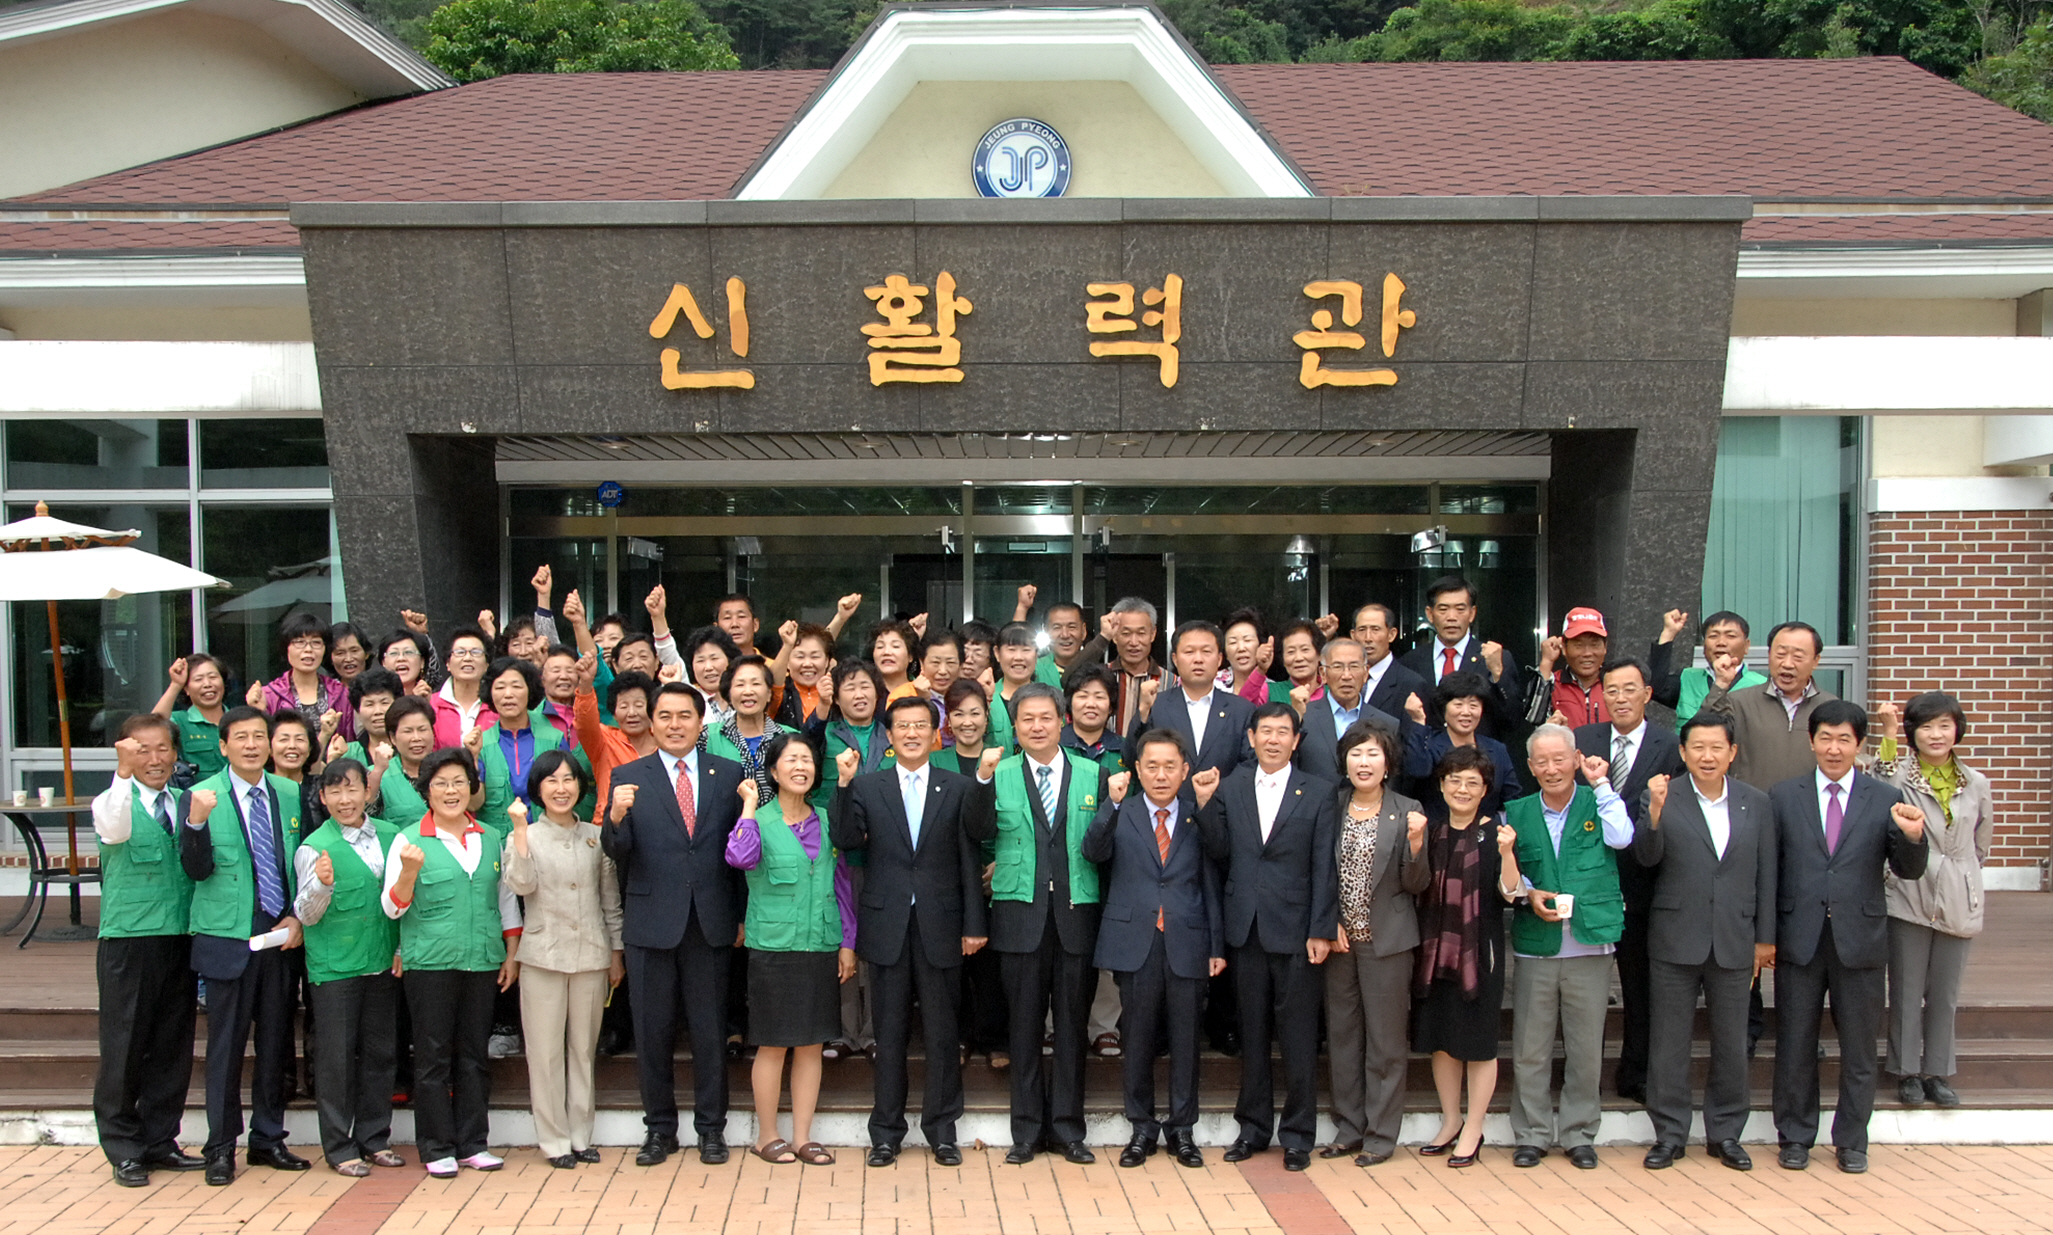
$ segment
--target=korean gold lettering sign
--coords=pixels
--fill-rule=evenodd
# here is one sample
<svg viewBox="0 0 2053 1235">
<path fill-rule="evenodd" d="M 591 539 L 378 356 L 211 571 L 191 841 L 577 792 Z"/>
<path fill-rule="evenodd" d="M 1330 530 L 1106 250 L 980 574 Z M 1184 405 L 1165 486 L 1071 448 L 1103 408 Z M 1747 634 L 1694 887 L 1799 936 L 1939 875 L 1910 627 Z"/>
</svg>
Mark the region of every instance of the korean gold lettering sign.
<svg viewBox="0 0 2053 1235">
<path fill-rule="evenodd" d="M 687 371 L 681 368 L 681 352 L 675 348 L 664 348 L 661 353 L 662 381 L 665 389 L 755 388 L 755 375 L 751 370 Z M 712 339 L 716 332 L 701 310 L 687 285 L 677 282 L 649 327 L 651 338 L 662 339 L 668 336 L 680 316 L 685 318 L 700 339 Z M 745 305 L 746 287 L 739 277 L 730 277 L 726 283 L 730 349 L 737 358 L 746 358 L 749 346 L 749 328 Z"/>
</svg>

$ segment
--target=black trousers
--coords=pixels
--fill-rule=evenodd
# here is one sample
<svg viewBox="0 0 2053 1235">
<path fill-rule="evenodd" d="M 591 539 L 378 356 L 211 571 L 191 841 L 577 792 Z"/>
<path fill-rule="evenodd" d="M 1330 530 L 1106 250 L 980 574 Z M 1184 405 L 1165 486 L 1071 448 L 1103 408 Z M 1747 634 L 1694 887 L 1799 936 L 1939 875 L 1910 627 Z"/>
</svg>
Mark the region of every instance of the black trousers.
<svg viewBox="0 0 2053 1235">
<path fill-rule="evenodd" d="M 1001 954 L 987 946 L 974 955 L 965 959 L 960 971 L 962 987 L 960 1020 L 964 1046 L 972 1052 L 1008 1051 L 1010 1046 L 1007 988 L 1003 974 Z"/>
<path fill-rule="evenodd" d="M 268 949 L 251 954 L 242 976 L 233 979 L 207 978 L 208 1028 L 205 1063 L 209 1133 L 203 1152 L 208 1158 L 231 1153 L 245 1128 L 241 1100 L 244 1054 L 254 1034 L 254 1072 L 251 1085 L 250 1146 L 268 1148 L 285 1145 L 283 1119 L 288 1079 L 295 1064 L 293 1015 L 300 957 L 298 950 Z"/>
<path fill-rule="evenodd" d="M 1000 954 L 1009 1021 L 1012 1144 L 1024 1146 L 1061 1146 L 1085 1138 L 1084 1093 L 1089 1010 L 1096 989 L 1096 972 L 1090 955 L 1072 955 L 1063 949 L 1051 914 L 1036 952 Z M 1041 1048 L 1045 1022 L 1052 1013 L 1054 1030 L 1053 1055 L 1044 1060 Z"/>
<path fill-rule="evenodd" d="M 1614 1073 L 1614 1091 L 1622 1094 L 1644 1091 L 1647 1086 L 1651 1028 L 1650 961 L 1647 939 L 1651 928 L 1651 909 L 1642 912 L 1626 911 L 1623 932 L 1615 951 L 1621 990 L 1623 1029 L 1619 1060 Z"/>
<path fill-rule="evenodd" d="M 1311 1149 L 1315 1140 L 1318 1108 L 1318 1039 L 1324 975 L 1310 964 L 1304 951 L 1271 954 L 1252 941 L 1248 945 L 1234 949 L 1227 975 L 1235 980 L 1241 1043 L 1241 1083 L 1236 1109 L 1240 1138 L 1258 1147 L 1269 1146 L 1273 1127 L 1284 1149 Z M 1276 1119 L 1271 1052 L 1272 1041 L 1281 1047 L 1285 1079 L 1285 1099 L 1280 1127 Z"/>
<path fill-rule="evenodd" d="M 1866 1151 L 1879 1064 L 1877 1041 L 1883 1024 L 1886 967 L 1852 968 L 1840 961 L 1828 917 L 1811 963 L 1800 965 L 1779 962 L 1776 968 L 1777 1032 L 1773 1099 L 1778 1141 L 1810 1147 L 1816 1140 L 1820 1115 L 1818 1052 L 1824 1003 L 1829 996 L 1840 1055 L 1840 1082 L 1832 1136 L 1834 1147 Z"/>
<path fill-rule="evenodd" d="M 192 1072 L 196 1013 L 189 935 L 100 938 L 96 959 L 99 999 L 99 1065 L 94 1088 L 94 1109 L 101 1145 L 111 1163 L 174 1152 Z"/>
<path fill-rule="evenodd" d="M 1169 969 L 1162 932 L 1157 932 L 1147 960 L 1135 971 L 1114 974 L 1121 993 L 1122 1073 L 1125 1111 L 1136 1137 L 1153 1141 L 1166 1129 L 1171 1133 L 1191 1131 L 1198 1117 L 1199 1035 L 1208 979 L 1179 977 Z M 1166 1121 L 1156 1116 L 1154 1065 L 1160 1028 L 1166 1022 L 1170 1059 L 1170 1104 Z"/>
<path fill-rule="evenodd" d="M 873 1011 L 877 1053 L 874 1071 L 873 1111 L 868 1124 L 872 1145 L 900 1146 L 909 1127 L 905 1110 L 909 1087 L 908 1062 L 914 1001 L 918 999 L 925 1051 L 921 1128 L 928 1145 L 956 1142 L 956 1125 L 964 1109 L 959 1049 L 960 968 L 933 966 L 922 945 L 916 905 L 909 916 L 905 941 L 897 964 L 871 966 Z"/>
<path fill-rule="evenodd" d="M 389 1148 L 396 1055 L 397 1010 L 400 981 L 385 972 L 310 985 L 309 1008 L 321 1028 L 314 1042 L 311 1065 L 315 1079 L 317 1112 L 323 1152 L 330 1166 L 365 1157 Z"/>
<path fill-rule="evenodd" d="M 488 1047 L 497 992 L 497 971 L 409 970 L 401 978 L 412 1020 L 415 1078 L 413 1097 L 417 1142 L 422 1162 L 469 1157 L 487 1149 L 490 1081 Z"/>
<path fill-rule="evenodd" d="M 1748 1066 L 1746 1048 L 1747 994 L 1752 980 L 1749 969 L 1724 969 L 1709 961 L 1699 965 L 1680 965 L 1654 959 L 1650 969 L 1651 1017 L 1650 1067 L 1646 1078 L 1647 1106 L 1659 1142 L 1678 1147 L 1688 1143 L 1693 1105 L 1691 1095 L 1692 1044 L 1698 996 L 1702 992 L 1709 1022 L 1709 1066 L 1703 1100 L 1707 1145 L 1740 1138 L 1749 1113 Z"/>
<path fill-rule="evenodd" d="M 725 1056 L 733 945 L 708 945 L 694 912 L 676 949 L 625 947 L 628 978 L 634 989 L 633 1022 L 645 1127 L 649 1132 L 677 1136 L 679 1124 L 674 1055 L 681 1016 L 690 1038 L 694 1084 L 694 1124 L 698 1137 L 724 1136 L 729 1106 L 729 1090 Z"/>
</svg>

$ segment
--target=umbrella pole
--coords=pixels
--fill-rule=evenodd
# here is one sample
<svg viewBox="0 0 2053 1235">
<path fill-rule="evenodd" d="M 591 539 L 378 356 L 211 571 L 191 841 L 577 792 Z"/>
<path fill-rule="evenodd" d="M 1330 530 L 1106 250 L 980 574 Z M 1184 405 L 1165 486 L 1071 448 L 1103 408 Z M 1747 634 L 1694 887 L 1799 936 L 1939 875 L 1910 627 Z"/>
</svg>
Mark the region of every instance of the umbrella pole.
<svg viewBox="0 0 2053 1235">
<path fill-rule="evenodd" d="M 57 601 L 51 600 L 46 602 L 53 660 L 53 668 L 62 750 L 64 795 L 67 806 L 74 801 L 74 791 L 71 740 L 68 716 L 68 700 L 64 674 Z M 76 876 L 79 869 L 75 815 L 67 815 L 67 828 L 69 835 L 69 873 Z"/>
</svg>

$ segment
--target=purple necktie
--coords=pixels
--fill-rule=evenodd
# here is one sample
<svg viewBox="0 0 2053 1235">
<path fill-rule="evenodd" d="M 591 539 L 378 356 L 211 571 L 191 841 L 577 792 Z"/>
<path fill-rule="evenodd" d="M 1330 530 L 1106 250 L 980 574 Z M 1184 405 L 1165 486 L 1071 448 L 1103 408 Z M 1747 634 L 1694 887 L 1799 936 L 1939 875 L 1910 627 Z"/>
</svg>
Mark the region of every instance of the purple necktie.
<svg viewBox="0 0 2053 1235">
<path fill-rule="evenodd" d="M 1836 782 L 1828 782 L 1826 788 L 1828 799 L 1824 822 L 1825 838 L 1829 855 L 1835 853 L 1840 840 L 1844 816 L 1841 800 L 1842 787 Z"/>
</svg>

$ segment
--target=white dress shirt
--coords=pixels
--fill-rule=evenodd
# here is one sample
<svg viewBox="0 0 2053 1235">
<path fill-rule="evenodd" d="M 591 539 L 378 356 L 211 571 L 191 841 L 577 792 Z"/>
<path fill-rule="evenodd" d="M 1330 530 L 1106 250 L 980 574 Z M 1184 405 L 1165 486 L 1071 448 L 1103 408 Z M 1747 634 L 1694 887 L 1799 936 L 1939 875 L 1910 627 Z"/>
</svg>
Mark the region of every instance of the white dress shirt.
<svg viewBox="0 0 2053 1235">
<path fill-rule="evenodd" d="M 1728 847 L 1731 833 L 1729 809 L 1729 779 L 1721 781 L 1719 793 L 1715 799 L 1706 798 L 1692 776 L 1690 782 L 1709 832 L 1717 856 L 1722 860 Z"/>
<path fill-rule="evenodd" d="M 1211 706 L 1211 693 L 1209 690 L 1197 700 L 1192 700 L 1186 691 L 1184 699 L 1192 732 L 1193 748 L 1190 753 L 1193 763 L 1197 761 L 1197 756 L 1203 745 Z"/>
<path fill-rule="evenodd" d="M 1362 693 L 1362 699 L 1365 703 L 1378 689 L 1382 677 L 1386 675 L 1390 666 L 1396 659 L 1394 655 L 1386 654 L 1382 660 L 1368 667 Z"/>
<path fill-rule="evenodd" d="M 693 746 L 681 758 L 659 748 L 658 754 L 664 770 L 666 782 L 674 797 L 679 765 L 683 764 L 691 787 L 695 815 L 703 810 L 703 798 L 697 748 Z"/>
<path fill-rule="evenodd" d="M 1458 672 L 1466 658 L 1468 645 L 1473 637 L 1472 631 L 1453 645 L 1447 645 L 1436 637 L 1431 647 L 1431 653 L 1433 680 L 1436 684 L 1445 677 L 1446 652 L 1450 646 L 1455 653 L 1455 667 Z"/>
<path fill-rule="evenodd" d="M 94 799 L 92 809 L 94 831 L 102 844 L 118 844 L 127 842 L 132 834 L 133 817 L 131 805 L 139 794 L 144 812 L 155 818 L 159 796 L 166 797 L 165 808 L 176 824 L 176 797 L 169 788 L 151 789 L 137 780 L 117 775 L 108 789 Z"/>
<path fill-rule="evenodd" d="M 1835 783 L 1840 786 L 1839 801 L 1843 819 L 1850 805 L 1850 799 L 1856 773 L 1856 769 L 1850 768 L 1843 777 L 1835 781 L 1827 777 L 1821 769 L 1814 773 L 1822 835 L 1830 799 L 1826 785 Z"/>
<path fill-rule="evenodd" d="M 319 851 L 303 843 L 295 852 L 294 865 L 299 891 L 294 903 L 294 914 L 305 924 L 318 923 L 324 915 L 332 900 L 333 888 L 319 880 L 314 873 Z M 376 831 L 367 818 L 360 826 L 351 827 L 337 823 L 345 841 L 375 876 L 383 877 L 385 858 Z"/>
<path fill-rule="evenodd" d="M 1263 842 L 1267 844 L 1280 813 L 1291 772 L 1288 764 L 1273 773 L 1266 772 L 1257 767 L 1255 775 L 1255 794 L 1258 810 L 1258 819 Z"/>
<path fill-rule="evenodd" d="M 1159 804 L 1142 794 L 1142 804 L 1146 811 L 1146 823 L 1151 832 L 1156 825 L 1157 812 L 1164 809 L 1168 810 L 1168 818 L 1165 825 L 1166 829 L 1173 840 L 1179 820 L 1180 810 L 1180 798 L 1172 798 L 1167 804 Z"/>
</svg>

